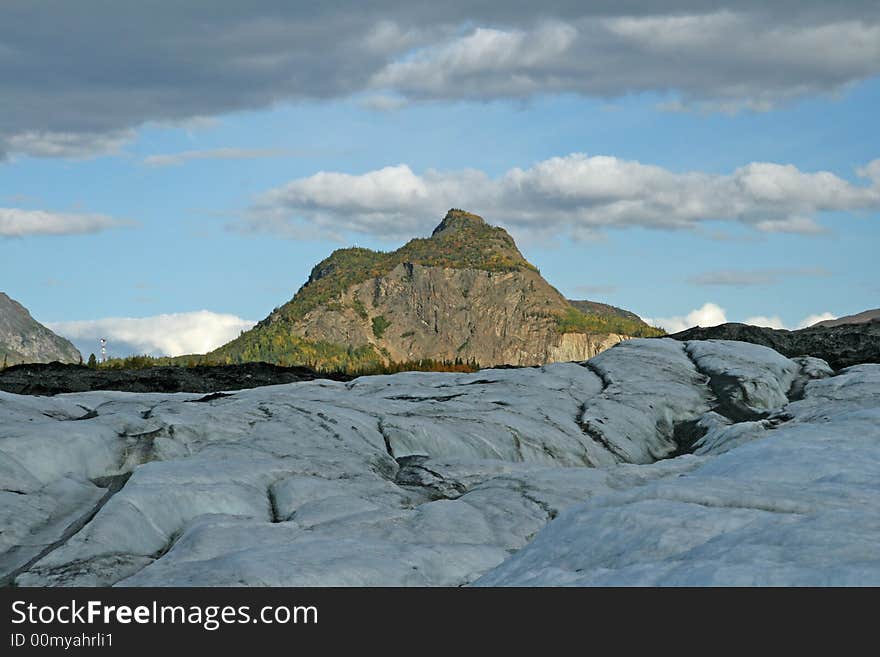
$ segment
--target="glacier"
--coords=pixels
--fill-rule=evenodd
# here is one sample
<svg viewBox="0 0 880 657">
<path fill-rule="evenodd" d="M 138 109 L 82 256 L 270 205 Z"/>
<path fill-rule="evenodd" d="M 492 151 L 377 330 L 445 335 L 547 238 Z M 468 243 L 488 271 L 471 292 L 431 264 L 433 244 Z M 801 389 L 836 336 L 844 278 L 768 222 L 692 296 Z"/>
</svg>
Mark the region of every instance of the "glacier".
<svg viewBox="0 0 880 657">
<path fill-rule="evenodd" d="M 635 339 L 623 342 L 586 362 L 460 373 L 417 373 L 364 377 L 348 382 L 319 380 L 213 394 L 93 392 L 40 397 L 0 394 L 0 582 L 21 586 L 312 586 L 879 585 L 880 573 L 880 365 L 856 365 L 836 372 L 815 357 L 787 358 L 764 346 L 720 340 Z"/>
</svg>

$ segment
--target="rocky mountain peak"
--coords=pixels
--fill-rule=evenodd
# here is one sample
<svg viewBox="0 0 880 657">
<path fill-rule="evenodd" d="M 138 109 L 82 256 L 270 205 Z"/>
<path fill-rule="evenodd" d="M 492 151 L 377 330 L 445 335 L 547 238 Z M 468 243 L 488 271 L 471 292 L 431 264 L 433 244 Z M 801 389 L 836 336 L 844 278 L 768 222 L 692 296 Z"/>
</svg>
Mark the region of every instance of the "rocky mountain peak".
<svg viewBox="0 0 880 657">
<path fill-rule="evenodd" d="M 57 335 L 32 318 L 25 307 L 4 293 L 0 291 L 0 363 L 13 364 L 58 361 L 68 363 L 78 363 L 81 359 L 80 353 L 69 341 Z"/>
<path fill-rule="evenodd" d="M 309 278 L 294 297 L 251 330 L 208 355 L 212 362 L 231 363 L 259 360 L 288 365 L 306 364 L 321 369 L 360 367 L 374 363 L 407 363 L 425 360 L 487 364 L 535 365 L 558 361 L 583 360 L 629 336 L 658 334 L 630 312 L 591 302 L 570 303 L 541 276 L 537 268 L 527 261 L 508 232 L 465 210 L 451 209 L 429 237 L 413 239 L 392 252 L 380 252 L 362 248 L 339 249 L 314 267 Z"/>
<path fill-rule="evenodd" d="M 442 233 L 449 233 L 455 231 L 477 228 L 484 228 L 488 226 L 484 219 L 478 215 L 454 208 L 449 210 L 439 225 L 432 231 L 432 237 L 436 236 Z"/>
</svg>

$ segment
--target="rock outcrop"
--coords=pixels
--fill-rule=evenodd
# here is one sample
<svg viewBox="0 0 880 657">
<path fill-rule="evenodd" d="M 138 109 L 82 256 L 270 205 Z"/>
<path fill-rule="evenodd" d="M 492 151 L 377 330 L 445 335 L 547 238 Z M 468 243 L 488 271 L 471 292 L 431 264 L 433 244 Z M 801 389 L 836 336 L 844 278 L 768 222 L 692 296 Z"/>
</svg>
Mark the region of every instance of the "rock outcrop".
<svg viewBox="0 0 880 657">
<path fill-rule="evenodd" d="M 192 367 L 162 366 L 133 369 L 95 369 L 84 366 L 53 362 L 45 364 L 28 364 L 13 366 L 0 371 L 0 390 L 27 395 L 47 395 L 104 390 L 134 392 L 178 392 L 213 393 L 231 389 L 242 389 L 327 378 L 338 380 L 351 380 L 348 376 L 339 373 L 321 374 L 304 367 L 280 367 L 265 363 L 249 363 L 221 366 L 196 366 Z"/>
<path fill-rule="evenodd" d="M 32 318 L 27 308 L 0 291 L 0 364 L 12 365 L 22 363 L 45 363 L 55 361 L 66 363 L 77 363 L 82 360 L 79 351 L 67 340 L 59 336 Z"/>
<path fill-rule="evenodd" d="M 869 323 L 875 321 L 880 321 L 880 309 L 873 309 L 831 320 L 824 320 L 811 325 L 815 327 L 831 327 L 849 324 L 856 324 Z"/>
<path fill-rule="evenodd" d="M 354 285 L 340 296 L 335 307 L 323 307 L 304 316 L 293 328 L 294 333 L 309 340 L 357 345 L 372 345 L 390 360 L 400 362 L 423 359 L 475 361 L 488 364 L 537 365 L 552 362 L 588 359 L 624 338 L 616 334 L 561 333 L 557 319 L 566 309 L 565 300 L 533 270 L 502 272 L 427 266 L 405 262 L 384 275 Z M 376 321 L 386 325 L 376 330 Z"/>
<path fill-rule="evenodd" d="M 449 212 L 430 238 L 413 240 L 392 253 L 378 253 L 364 249 L 341 249 L 316 266 L 296 296 L 248 332 L 208 356 L 225 363 L 252 360 L 310 363 L 322 367 L 328 362 L 375 358 L 385 361 L 402 362 L 424 360 L 476 362 L 482 365 L 538 365 L 550 362 L 584 360 L 632 335 L 659 335 L 632 313 L 601 304 L 567 301 L 520 253 L 513 240 L 503 229 L 487 225 L 479 216 L 455 210 Z"/>
<path fill-rule="evenodd" d="M 0 393 L 0 582 L 27 586 L 86 585 L 177 586 L 682 584 L 879 585 L 880 528 L 880 365 L 858 365 L 836 373 L 816 358 L 789 359 L 766 347 L 739 342 L 632 339 L 586 362 L 459 373 L 408 373 L 340 381 L 317 380 L 210 395 L 93 392 L 47 398 Z"/>
<path fill-rule="evenodd" d="M 793 331 L 768 328 L 736 323 L 728 323 L 712 327 L 696 327 L 668 336 L 678 340 L 702 340 L 717 339 L 742 341 L 767 346 L 788 357 L 813 356 L 827 361 L 833 368 L 838 369 L 861 363 L 880 363 L 880 319 L 868 322 L 846 323 L 833 326 L 813 326 Z"/>
</svg>

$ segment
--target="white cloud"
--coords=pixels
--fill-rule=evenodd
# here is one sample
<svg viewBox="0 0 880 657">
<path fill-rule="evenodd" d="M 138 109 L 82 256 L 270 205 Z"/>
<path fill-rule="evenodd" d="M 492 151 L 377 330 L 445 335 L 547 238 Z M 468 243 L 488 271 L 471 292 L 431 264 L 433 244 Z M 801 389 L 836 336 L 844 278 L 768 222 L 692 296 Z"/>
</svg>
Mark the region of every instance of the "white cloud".
<svg viewBox="0 0 880 657">
<path fill-rule="evenodd" d="M 479 27 L 442 45 L 432 45 L 405 58 L 391 63 L 373 77 L 371 85 L 375 87 L 394 89 L 415 97 L 524 96 L 540 90 L 545 83 L 543 79 L 565 59 L 578 36 L 577 28 L 561 22 L 544 23 L 531 30 L 505 30 Z"/>
<path fill-rule="evenodd" d="M 782 329 L 786 328 L 782 319 L 777 315 L 769 317 L 763 316 L 756 316 L 747 318 L 741 323 L 749 324 L 755 326 L 772 328 L 777 329 Z"/>
<path fill-rule="evenodd" d="M 822 313 L 810 315 L 802 320 L 798 325 L 797 328 L 805 328 L 813 325 L 821 321 L 832 320 L 837 319 L 837 316 L 827 311 Z"/>
<path fill-rule="evenodd" d="M 641 226 L 669 229 L 693 229 L 706 220 L 742 223 L 757 230 L 813 233 L 822 229 L 812 217 L 826 211 L 880 210 L 880 176 L 873 175 L 880 167 L 876 160 L 858 171 L 870 184 L 855 185 L 829 172 L 804 172 L 791 165 L 754 162 L 725 175 L 695 171 L 679 173 L 654 165 L 611 157 L 576 153 L 541 161 L 526 169 L 514 168 L 495 178 L 477 170 L 438 171 L 430 169 L 418 175 L 406 163 L 357 174 L 324 171 L 292 181 L 257 198 L 247 223 L 250 229 L 302 234 L 305 226 L 320 234 L 362 233 L 386 240 L 428 231 L 449 207 L 461 207 L 478 213 L 509 228 L 554 234 L 567 233 L 575 239 L 609 227 Z"/>
<path fill-rule="evenodd" d="M 392 61 L 372 77 L 371 85 L 417 99 L 467 99 L 524 98 L 540 93 L 572 92 L 602 97 L 647 91 L 660 92 L 677 91 L 676 97 L 661 106 L 672 111 L 692 110 L 733 113 L 743 110 L 766 111 L 780 103 L 810 94 L 835 92 L 853 81 L 875 76 L 880 55 L 880 25 L 864 16 L 859 20 L 828 16 L 823 20 L 770 20 L 761 12 L 718 10 L 686 14 L 672 10 L 664 15 L 655 9 L 650 15 L 571 16 L 563 20 L 539 22 L 521 27 L 474 27 L 470 32 L 427 45 Z"/>
<path fill-rule="evenodd" d="M 219 148 L 208 150 L 194 150 L 168 154 L 157 154 L 143 158 L 143 164 L 152 167 L 163 167 L 180 165 L 193 160 L 234 160 L 279 157 L 293 154 L 292 152 L 280 149 L 251 149 L 229 148 Z"/>
<path fill-rule="evenodd" d="M 176 356 L 210 351 L 238 336 L 240 332 L 251 328 L 256 323 L 230 314 L 220 314 L 205 310 L 191 312 L 168 314 L 139 318 L 108 318 L 92 320 L 47 323 L 48 327 L 60 335 L 72 340 L 84 354 L 97 351 L 100 338 L 108 338 L 110 356 L 122 356 L 140 354 Z"/>
<path fill-rule="evenodd" d="M 38 235 L 65 235 L 93 233 L 122 226 L 132 225 L 132 222 L 98 214 L 79 214 L 57 213 L 38 210 L 28 210 L 13 208 L 0 208 L 0 237 L 20 237 Z"/>
<path fill-rule="evenodd" d="M 422 176 L 417 175 L 406 165 L 387 167 L 360 175 L 331 172 L 320 172 L 309 177 L 296 180 L 264 194 L 258 201 L 248 222 L 248 228 L 301 236 L 304 228 L 316 229 L 320 235 L 336 237 L 345 232 L 369 234 L 383 238 L 412 235 L 429 229 L 429 215 L 435 220 L 442 215 L 443 195 L 454 199 L 467 184 L 467 178 L 471 177 L 475 183 L 488 182 L 484 174 L 477 172 L 446 175 L 431 171 Z"/>
<path fill-rule="evenodd" d="M 663 328 L 670 333 L 676 333 L 696 326 L 710 327 L 736 320 L 729 320 L 724 308 L 713 302 L 706 302 L 699 308 L 693 310 L 685 315 L 662 318 L 642 318 L 646 323 Z M 757 315 L 748 317 L 740 322 L 745 324 L 776 329 L 789 329 L 793 328 L 786 325 L 779 315 L 764 316 Z M 803 328 L 827 319 L 836 319 L 836 316 L 829 312 L 810 315 L 797 324 L 795 328 Z"/>
<path fill-rule="evenodd" d="M 21 154 L 33 157 L 48 158 L 61 158 L 75 160 L 89 159 L 95 157 L 119 154 L 123 147 L 135 139 L 134 130 L 118 130 L 101 133 L 83 132 L 79 133 L 69 132 L 29 131 L 12 135 L 4 140 L 0 140 L 0 147 L 12 154 Z"/>
<path fill-rule="evenodd" d="M 755 226 L 759 231 L 771 233 L 787 233 L 802 234 L 806 235 L 811 234 L 819 234 L 827 231 L 813 219 L 806 217 L 794 216 L 781 219 L 770 219 L 756 222 Z"/>
<path fill-rule="evenodd" d="M 642 318 L 647 324 L 665 329 L 668 333 L 676 333 L 695 326 L 711 327 L 728 322 L 725 310 L 713 302 L 706 302 L 700 308 L 693 310 L 685 316 L 677 316 L 662 318 Z"/>
</svg>

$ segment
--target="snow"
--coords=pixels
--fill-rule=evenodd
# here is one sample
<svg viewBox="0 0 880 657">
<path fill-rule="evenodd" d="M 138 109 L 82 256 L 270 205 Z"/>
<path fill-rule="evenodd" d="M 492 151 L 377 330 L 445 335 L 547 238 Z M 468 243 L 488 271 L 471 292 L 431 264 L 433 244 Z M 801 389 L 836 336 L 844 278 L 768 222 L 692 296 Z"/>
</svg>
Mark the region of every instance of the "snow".
<svg viewBox="0 0 880 657">
<path fill-rule="evenodd" d="M 63 585 L 200 586 L 226 585 L 341 586 L 356 585 L 819 584 L 880 583 L 880 559 L 873 548 L 880 538 L 880 365 L 859 365 L 835 374 L 817 358 L 788 359 L 765 347 L 723 341 L 630 340 L 586 362 L 474 373 L 411 373 L 363 378 L 350 382 L 316 381 L 244 390 L 206 402 L 197 394 L 80 393 L 49 398 L 0 394 L 0 575 L 25 586 Z M 683 428 L 697 428 L 695 444 L 682 445 Z"/>
</svg>

